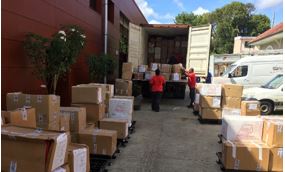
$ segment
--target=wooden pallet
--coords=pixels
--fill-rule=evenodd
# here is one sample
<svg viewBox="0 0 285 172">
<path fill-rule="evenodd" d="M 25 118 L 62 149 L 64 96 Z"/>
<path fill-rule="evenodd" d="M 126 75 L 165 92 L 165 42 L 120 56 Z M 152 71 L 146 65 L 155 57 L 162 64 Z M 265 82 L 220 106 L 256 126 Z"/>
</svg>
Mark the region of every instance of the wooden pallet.
<svg viewBox="0 0 285 172">
<path fill-rule="evenodd" d="M 222 120 L 220 119 L 203 119 L 199 113 L 198 118 L 198 122 L 199 120 L 200 124 L 212 124 L 221 125 L 222 124 Z"/>
</svg>

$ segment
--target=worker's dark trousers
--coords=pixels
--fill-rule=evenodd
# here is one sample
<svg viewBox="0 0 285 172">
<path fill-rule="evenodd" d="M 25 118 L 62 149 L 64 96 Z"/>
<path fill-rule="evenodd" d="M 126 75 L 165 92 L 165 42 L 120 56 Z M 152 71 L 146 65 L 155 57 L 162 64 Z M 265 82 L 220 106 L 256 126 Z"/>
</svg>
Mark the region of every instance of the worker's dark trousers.
<svg viewBox="0 0 285 172">
<path fill-rule="evenodd" d="M 189 92 L 190 102 L 190 106 L 193 106 L 193 104 L 195 100 L 195 88 L 190 88 L 190 94 Z"/>
<path fill-rule="evenodd" d="M 160 106 L 159 106 L 162 95 L 162 92 L 152 92 L 152 110 L 158 112 L 159 112 L 160 108 Z"/>
</svg>

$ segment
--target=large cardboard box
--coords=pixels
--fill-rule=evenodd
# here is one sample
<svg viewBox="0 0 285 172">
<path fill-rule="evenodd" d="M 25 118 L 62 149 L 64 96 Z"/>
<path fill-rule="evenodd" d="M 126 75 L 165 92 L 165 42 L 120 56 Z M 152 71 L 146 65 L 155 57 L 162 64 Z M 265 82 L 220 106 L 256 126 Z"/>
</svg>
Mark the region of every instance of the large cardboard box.
<svg viewBox="0 0 285 172">
<path fill-rule="evenodd" d="M 225 168 L 226 169 L 252 171 L 268 171 L 269 159 L 269 152 L 270 148 L 265 144 L 261 142 L 235 142 L 227 141 L 223 143 L 223 148 L 222 152 L 223 156 L 223 164 Z"/>
<path fill-rule="evenodd" d="M 115 93 L 116 95 L 131 96 L 132 94 L 132 81 L 124 80 L 120 79 L 116 79 L 115 88 Z"/>
<path fill-rule="evenodd" d="M 127 80 L 131 80 L 133 75 L 133 73 L 129 71 L 123 71 L 122 74 L 122 79 Z"/>
<path fill-rule="evenodd" d="M 47 131 L 24 128 L 12 126 L 8 126 L 6 127 L 2 127 L 1 134 L 1 170 L 6 172 L 11 171 L 20 171 L 37 172 L 52 171 L 64 164 L 67 153 L 67 133 L 51 132 Z"/>
<path fill-rule="evenodd" d="M 129 121 L 128 122 L 129 126 L 131 126 L 132 119 L 133 107 L 133 102 L 135 102 L 131 99 L 128 99 L 112 98 L 109 103 L 109 118 L 121 119 L 125 119 Z"/>
<path fill-rule="evenodd" d="M 128 120 L 121 119 L 105 118 L 101 120 L 100 121 L 100 129 L 113 130 L 117 131 L 117 135 L 118 139 L 123 139 L 127 138 L 128 134 Z"/>
<path fill-rule="evenodd" d="M 133 72 L 132 63 L 128 62 L 124 62 L 126 63 L 123 63 L 122 67 L 122 71 L 123 73 L 126 72 Z"/>
<path fill-rule="evenodd" d="M 68 147 L 68 163 L 70 167 L 70 171 L 73 172 L 90 172 L 89 152 L 89 150 L 88 146 L 83 144 L 79 144 L 71 143 Z"/>
<path fill-rule="evenodd" d="M 242 101 L 241 104 L 241 115 L 248 116 L 256 116 L 261 114 L 260 109 L 260 102 L 258 101 Z"/>
<path fill-rule="evenodd" d="M 146 71 L 145 74 L 145 78 L 146 80 L 150 80 L 154 75 L 155 77 L 155 72 L 151 71 Z"/>
<path fill-rule="evenodd" d="M 103 102 L 104 101 L 105 93 L 103 93 L 103 89 L 102 86 L 90 85 L 79 85 L 75 86 L 72 86 L 72 103 L 92 103 L 99 104 Z"/>
<path fill-rule="evenodd" d="M 7 99 L 7 109 L 8 111 L 18 109 L 16 108 L 21 108 L 24 106 L 30 106 L 36 109 L 36 115 L 37 127 L 52 130 L 58 130 L 59 128 L 59 113 L 60 101 L 60 97 L 55 95 L 36 95 L 17 93 L 8 93 L 6 97 Z"/>
<path fill-rule="evenodd" d="M 144 73 L 135 72 L 134 75 L 134 79 L 139 80 L 144 80 Z"/>
<path fill-rule="evenodd" d="M 168 81 L 170 79 L 170 75 L 172 74 L 169 73 L 162 73 L 160 74 L 164 77 L 165 81 Z"/>
<path fill-rule="evenodd" d="M 36 115 L 35 108 L 18 108 L 17 110 L 11 111 L 8 112 L 8 120 L 12 125 L 22 127 L 36 128 L 37 127 L 36 122 Z"/>
<path fill-rule="evenodd" d="M 84 107 L 86 110 L 86 121 L 88 122 L 92 122 L 96 124 L 98 124 L 99 120 L 103 119 L 105 116 L 105 104 L 101 103 L 102 104 L 72 104 L 72 106 L 79 107 Z"/>
<path fill-rule="evenodd" d="M 215 120 L 220 119 L 222 118 L 222 114 L 221 109 L 217 108 L 200 108 L 200 112 L 202 120 L 203 119 L 211 119 Z"/>
<path fill-rule="evenodd" d="M 221 85 L 219 84 L 199 84 L 199 86 L 197 86 L 198 91 L 201 95 L 206 96 L 221 96 Z"/>
<path fill-rule="evenodd" d="M 243 91 L 243 87 L 242 85 L 232 84 L 225 84 L 223 85 L 222 86 L 222 96 L 229 97 L 242 97 Z"/>
<path fill-rule="evenodd" d="M 161 64 L 160 69 L 161 72 L 164 73 L 171 73 L 172 71 L 172 65 L 166 64 Z"/>
<path fill-rule="evenodd" d="M 102 92 L 103 100 L 107 99 L 106 98 L 106 92 L 108 92 L 112 94 L 110 95 L 114 95 L 114 85 L 110 84 L 95 83 L 89 83 L 88 85 L 99 87 L 103 88 L 102 89 Z M 80 84 L 83 85 L 87 85 L 85 84 Z"/>
<path fill-rule="evenodd" d="M 220 108 L 221 106 L 221 97 L 215 96 L 211 97 L 213 96 L 200 96 L 200 103 L 199 103 L 202 108 Z"/>
<path fill-rule="evenodd" d="M 283 147 L 274 147 L 276 148 L 272 148 L 270 149 L 269 164 L 269 171 L 282 172 L 283 170 Z"/>
<path fill-rule="evenodd" d="M 227 115 L 235 115 L 240 116 L 241 114 L 241 109 L 226 108 L 223 108 L 222 111 L 222 117 L 226 116 Z"/>
<path fill-rule="evenodd" d="M 223 115 L 222 126 L 222 135 L 226 140 L 235 141 L 246 140 L 250 140 L 254 141 L 262 139 L 263 121 L 262 119 L 254 116 L 243 116 L 229 115 L 225 115 L 224 117 Z"/>
<path fill-rule="evenodd" d="M 69 123 L 70 131 L 73 132 L 78 132 L 86 128 L 86 108 L 79 105 L 79 107 L 60 107 L 60 111 L 62 115 L 70 116 L 70 125 Z"/>
<path fill-rule="evenodd" d="M 115 153 L 117 145 L 117 131 L 108 130 L 98 129 L 86 129 L 82 131 L 80 131 L 78 139 L 79 139 L 79 143 L 84 144 L 86 144 L 89 148 L 90 154 L 96 154 L 112 156 Z"/>
<path fill-rule="evenodd" d="M 240 109 L 241 107 L 241 98 L 239 97 L 223 97 L 222 100 L 222 106 L 223 108 L 227 108 Z"/>
<path fill-rule="evenodd" d="M 264 120 L 263 134 L 262 139 L 264 142 L 270 146 L 279 147 L 283 147 L 283 120 L 282 120 L 266 119 L 268 120 Z"/>
<path fill-rule="evenodd" d="M 183 65 L 180 63 L 178 64 L 173 64 L 172 67 L 172 72 L 175 73 L 181 73 L 182 69 L 183 69 Z"/>
</svg>

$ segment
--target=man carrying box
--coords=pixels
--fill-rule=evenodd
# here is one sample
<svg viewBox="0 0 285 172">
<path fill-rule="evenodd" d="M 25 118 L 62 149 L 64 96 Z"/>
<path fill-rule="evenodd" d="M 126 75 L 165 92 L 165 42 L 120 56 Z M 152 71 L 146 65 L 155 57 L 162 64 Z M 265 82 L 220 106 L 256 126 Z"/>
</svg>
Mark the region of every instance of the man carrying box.
<svg viewBox="0 0 285 172">
<path fill-rule="evenodd" d="M 188 105 L 188 108 L 192 108 L 193 106 L 193 105 L 195 98 L 195 94 L 196 80 L 196 76 L 194 72 L 194 69 L 192 68 L 190 68 L 189 71 L 185 71 L 185 74 L 188 78 L 188 84 L 190 91 L 190 92 L 189 96 L 191 101 L 190 100 L 190 105 Z"/>
<path fill-rule="evenodd" d="M 165 83 L 165 81 L 164 77 L 160 75 L 160 70 L 158 69 L 155 71 L 156 75 L 151 78 L 150 83 L 150 84 L 152 88 L 152 110 L 156 112 L 159 112 L 160 108 L 159 106 L 161 97 L 163 92 L 163 87 Z"/>
</svg>

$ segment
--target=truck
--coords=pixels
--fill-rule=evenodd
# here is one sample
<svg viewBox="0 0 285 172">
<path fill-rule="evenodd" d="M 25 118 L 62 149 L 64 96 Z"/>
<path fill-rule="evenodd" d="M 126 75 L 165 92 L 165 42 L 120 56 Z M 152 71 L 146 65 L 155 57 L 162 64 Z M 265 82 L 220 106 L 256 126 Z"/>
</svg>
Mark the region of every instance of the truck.
<svg viewBox="0 0 285 172">
<path fill-rule="evenodd" d="M 283 74 L 278 74 L 275 76 L 262 86 L 244 89 L 243 94 L 243 98 L 246 99 L 255 99 L 260 101 L 260 104 L 261 114 L 266 115 L 271 115 L 273 111 L 282 110 L 283 108 Z"/>
</svg>

